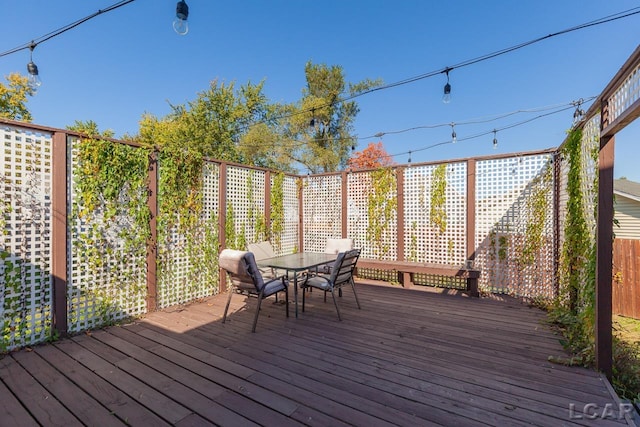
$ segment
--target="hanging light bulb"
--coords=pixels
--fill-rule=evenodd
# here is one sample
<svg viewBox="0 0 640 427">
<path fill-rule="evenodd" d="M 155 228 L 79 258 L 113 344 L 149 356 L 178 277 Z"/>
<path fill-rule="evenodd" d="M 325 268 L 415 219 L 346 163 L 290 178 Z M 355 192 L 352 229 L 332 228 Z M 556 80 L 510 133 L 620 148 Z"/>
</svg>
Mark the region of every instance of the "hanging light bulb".
<svg viewBox="0 0 640 427">
<path fill-rule="evenodd" d="M 411 151 L 409 151 L 408 154 L 409 155 L 407 165 L 408 163 L 408 167 L 410 167 L 412 161 L 411 156 Z"/>
<path fill-rule="evenodd" d="M 443 103 L 447 104 L 451 102 L 451 86 L 449 82 L 449 71 L 451 71 L 451 69 L 446 67 L 445 71 L 447 79 L 447 82 L 444 87 L 444 91 L 442 99 Z"/>
<path fill-rule="evenodd" d="M 27 70 L 29 75 L 28 79 L 28 83 L 31 89 L 35 91 L 40 87 L 42 83 L 40 79 L 37 65 L 33 62 L 32 58 L 32 54 L 36 45 L 33 41 L 30 46 L 30 61 L 27 65 Z"/>
<path fill-rule="evenodd" d="M 315 128 L 315 109 L 312 109 L 312 117 L 309 123 L 309 127 L 311 128 Z"/>
<path fill-rule="evenodd" d="M 184 0 L 179 0 L 176 6 L 176 17 L 173 22 L 173 27 L 176 32 L 180 35 L 186 35 L 189 30 L 187 21 L 189 13 L 189 9 L 188 6 Z"/>
<path fill-rule="evenodd" d="M 585 101 L 582 99 L 578 100 L 571 103 L 577 108 L 574 112 L 573 119 L 573 126 L 575 127 L 582 119 L 584 115 L 584 111 L 581 108 L 581 104 Z"/>
<path fill-rule="evenodd" d="M 496 136 L 496 132 L 497 132 L 494 128 L 493 133 L 494 133 L 493 144 L 493 148 L 495 151 L 498 147 L 498 141 Z"/>
<path fill-rule="evenodd" d="M 452 142 L 454 145 L 457 141 L 457 137 L 454 126 L 456 125 L 453 123 L 451 123 L 452 132 L 451 136 L 452 138 Z"/>
</svg>

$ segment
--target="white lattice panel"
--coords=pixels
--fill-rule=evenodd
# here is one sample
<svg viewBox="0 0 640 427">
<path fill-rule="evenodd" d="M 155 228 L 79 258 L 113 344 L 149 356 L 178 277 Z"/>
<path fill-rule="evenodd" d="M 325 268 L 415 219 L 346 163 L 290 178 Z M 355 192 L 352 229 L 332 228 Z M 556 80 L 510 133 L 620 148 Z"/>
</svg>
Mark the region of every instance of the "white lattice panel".
<svg viewBox="0 0 640 427">
<path fill-rule="evenodd" d="M 3 156 L 0 166 L 0 249 L 0 320 L 2 324 L 2 337 L 0 343 L 0 350 L 7 350 L 44 341 L 50 336 L 52 320 L 51 263 L 51 185 L 52 167 L 51 160 L 52 140 L 51 135 L 7 127 L 0 129 L 0 138 L 2 142 Z"/>
<path fill-rule="evenodd" d="M 628 76 L 609 99 L 609 120 L 612 122 L 628 109 L 632 104 L 640 98 L 640 66 L 637 66 Z"/>
<path fill-rule="evenodd" d="M 146 244 L 141 244 L 137 247 L 127 247 L 125 235 L 136 231 L 135 220 L 128 212 L 121 213 L 111 220 L 107 222 L 99 209 L 81 217 L 79 213 L 83 205 L 77 190 L 78 147 L 81 140 L 71 137 L 68 147 L 70 170 L 69 185 L 71 214 L 68 221 L 69 282 L 67 291 L 68 305 L 68 332 L 76 332 L 95 328 L 116 321 L 144 314 L 146 310 Z M 146 194 L 146 188 L 139 188 L 140 194 Z"/>
<path fill-rule="evenodd" d="M 357 172 L 348 174 L 347 185 L 347 195 L 348 237 L 353 238 L 355 247 L 361 249 L 361 257 L 368 259 L 397 260 L 397 197 L 395 184 L 392 192 L 387 195 L 387 200 L 396 205 L 390 218 L 378 218 L 387 225 L 381 231 L 381 238 L 379 242 L 372 241 L 369 237 L 370 217 L 370 198 L 373 190 L 372 179 L 372 172 Z"/>
<path fill-rule="evenodd" d="M 476 253 L 475 266 L 482 270 L 480 285 L 485 289 L 493 292 L 515 294 L 521 296 L 535 296 L 536 291 L 546 296 L 553 291 L 553 175 L 550 170 L 552 155 L 540 155 L 479 161 L 476 166 L 477 173 L 476 186 Z M 542 246 L 535 251 L 535 264 L 529 264 L 530 259 L 523 254 L 523 250 L 532 251 L 531 239 L 526 237 L 531 233 L 534 210 L 533 198 L 546 206 L 546 214 L 543 219 Z"/>
<path fill-rule="evenodd" d="M 342 179 L 341 175 L 324 175 L 303 178 L 304 224 L 303 222 L 304 252 L 324 252 L 327 238 L 342 238 Z"/>
<path fill-rule="evenodd" d="M 167 236 L 166 241 L 158 242 L 159 264 L 158 262 L 157 305 L 161 308 L 184 303 L 215 294 L 219 289 L 219 277 L 217 257 L 218 252 L 219 172 L 219 167 L 216 163 L 206 162 L 203 167 L 202 186 L 202 213 L 196 225 L 186 232 L 189 234 L 179 233 L 177 227 L 173 228 Z M 158 172 L 162 173 L 162 164 Z"/>
<path fill-rule="evenodd" d="M 285 254 L 297 252 L 299 248 L 299 207 L 298 188 L 301 183 L 297 177 L 285 176 L 283 185 L 284 223 L 284 229 L 281 238 L 281 246 L 279 249 L 279 254 Z"/>
<path fill-rule="evenodd" d="M 446 164 L 446 185 L 444 206 L 446 213 L 446 227 L 443 233 L 431 222 L 430 214 L 432 203 L 432 185 L 434 181 L 434 173 L 438 165 L 430 165 L 414 167 L 405 169 L 404 193 L 405 231 L 405 259 L 416 262 L 427 262 L 463 265 L 466 257 L 466 162 Z"/>
<path fill-rule="evenodd" d="M 581 142 L 581 152 L 582 172 L 583 174 L 581 183 L 584 209 L 587 226 L 595 242 L 596 217 L 594 213 L 596 208 L 597 198 L 597 189 L 598 159 L 600 136 L 600 115 L 598 114 L 585 123 L 583 130 Z"/>
<path fill-rule="evenodd" d="M 227 168 L 227 187 L 226 191 L 227 209 L 233 211 L 234 232 L 235 236 L 226 235 L 226 246 L 230 248 L 246 250 L 247 243 L 265 240 L 264 234 L 259 235 L 257 227 L 259 220 L 264 224 L 265 219 L 264 215 L 265 209 L 264 203 L 265 199 L 265 172 L 241 167 L 231 166 Z"/>
</svg>

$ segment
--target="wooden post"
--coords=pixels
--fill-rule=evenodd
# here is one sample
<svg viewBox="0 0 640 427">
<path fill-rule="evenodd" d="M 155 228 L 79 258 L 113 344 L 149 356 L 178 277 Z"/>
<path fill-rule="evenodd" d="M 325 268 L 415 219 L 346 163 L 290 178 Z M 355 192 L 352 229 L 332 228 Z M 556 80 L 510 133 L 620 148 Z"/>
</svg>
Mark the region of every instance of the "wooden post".
<svg viewBox="0 0 640 427">
<path fill-rule="evenodd" d="M 560 195 L 561 187 L 560 183 L 561 179 L 561 159 L 560 152 L 556 152 L 553 156 L 552 160 L 553 174 L 553 222 L 554 231 L 553 242 L 553 266 L 554 288 L 554 298 L 560 295 L 560 264 L 561 248 L 560 244 L 561 240 L 560 213 Z"/>
<path fill-rule="evenodd" d="M 596 367 L 611 380 L 613 357 L 612 350 L 612 284 L 613 218 L 614 207 L 613 202 L 614 154 L 615 140 L 614 136 L 605 136 L 600 139 L 599 164 L 597 220 L 596 251 L 596 313 L 595 317 L 596 328 L 595 335 L 596 357 Z M 601 123 L 603 128 L 608 125 L 608 110 L 604 107 L 601 111 L 602 117 Z"/>
<path fill-rule="evenodd" d="M 154 151 L 150 156 L 148 174 L 148 197 L 147 202 L 150 213 L 150 236 L 147 245 L 147 258 L 146 262 L 147 266 L 147 310 L 150 312 L 155 311 L 157 307 L 157 229 L 158 201 L 157 197 L 158 191 L 158 152 Z"/>
<path fill-rule="evenodd" d="M 341 179 L 341 238 L 347 238 L 348 236 L 348 176 L 346 171 L 343 171 L 341 174 L 342 181 Z"/>
<path fill-rule="evenodd" d="M 265 201 L 264 211 L 265 219 L 265 233 L 264 240 L 271 240 L 271 210 L 271 173 L 268 169 L 265 173 L 264 199 Z"/>
<path fill-rule="evenodd" d="M 51 271 L 53 278 L 53 327 L 58 334 L 62 336 L 66 335 L 68 330 L 67 295 L 68 278 L 67 273 L 68 258 L 67 253 L 67 214 L 68 210 L 67 199 L 67 178 L 68 174 L 67 153 L 67 134 L 63 132 L 54 132 L 52 140 L 52 221 L 51 252 L 52 256 Z"/>
<path fill-rule="evenodd" d="M 469 159 L 467 162 L 467 194 L 466 227 L 466 255 L 468 260 L 474 260 L 476 252 L 475 235 L 476 197 L 476 159 Z"/>
<path fill-rule="evenodd" d="M 397 201 L 397 213 L 396 224 L 397 229 L 396 244 L 397 250 L 396 261 L 406 261 L 405 246 L 405 237 L 404 190 L 404 183 L 405 167 L 399 167 L 396 169 Z M 404 287 L 413 287 L 412 273 L 408 272 L 398 272 L 398 279 L 403 286 Z"/>
<path fill-rule="evenodd" d="M 303 198 L 304 188 L 304 180 L 301 176 L 298 179 L 298 226 L 298 252 L 304 252 L 304 202 Z"/>
<path fill-rule="evenodd" d="M 219 252 L 226 247 L 226 217 L 227 207 L 226 198 L 227 192 L 227 164 L 222 162 L 219 166 L 219 180 L 218 219 L 218 230 Z M 219 293 L 222 293 L 227 290 L 226 271 L 220 268 L 219 271 Z"/>
</svg>

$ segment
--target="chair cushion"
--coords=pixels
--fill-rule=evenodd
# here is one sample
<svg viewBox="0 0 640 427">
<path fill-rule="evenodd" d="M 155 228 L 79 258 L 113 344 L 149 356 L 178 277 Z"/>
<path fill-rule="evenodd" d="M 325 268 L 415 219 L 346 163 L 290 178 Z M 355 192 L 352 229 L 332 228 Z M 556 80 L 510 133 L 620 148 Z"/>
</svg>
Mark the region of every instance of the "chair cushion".
<svg viewBox="0 0 640 427">
<path fill-rule="evenodd" d="M 285 280 L 284 285 L 282 280 L 283 279 L 279 278 L 278 279 L 272 280 L 265 283 L 264 292 L 264 296 L 266 297 L 276 293 L 285 289 L 287 285 Z"/>
<path fill-rule="evenodd" d="M 345 251 L 353 249 L 354 245 L 354 239 L 350 238 L 328 238 L 326 242 L 325 253 L 332 254 L 336 254 L 340 252 L 345 252 Z"/>
<path fill-rule="evenodd" d="M 306 287 L 308 286 L 318 288 L 322 290 L 331 290 L 331 284 L 328 280 L 321 276 L 310 276 L 306 282 L 303 286 Z"/>
<path fill-rule="evenodd" d="M 234 285 L 246 289 L 249 285 L 253 285 L 257 291 L 260 291 L 264 285 L 264 281 L 256 263 L 253 253 L 246 251 L 242 251 L 230 249 L 225 249 L 220 253 L 219 260 L 219 267 L 227 271 Z"/>
<path fill-rule="evenodd" d="M 260 260 L 277 256 L 270 242 L 268 241 L 262 241 L 264 242 L 253 243 L 247 244 L 248 251 L 253 252 L 256 260 Z"/>
</svg>

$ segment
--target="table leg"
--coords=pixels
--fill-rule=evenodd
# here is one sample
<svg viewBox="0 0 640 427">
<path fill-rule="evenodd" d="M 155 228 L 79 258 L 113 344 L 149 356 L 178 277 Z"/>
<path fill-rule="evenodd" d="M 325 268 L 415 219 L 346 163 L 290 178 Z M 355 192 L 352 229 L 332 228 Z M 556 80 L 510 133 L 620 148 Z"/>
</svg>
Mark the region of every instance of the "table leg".
<svg viewBox="0 0 640 427">
<path fill-rule="evenodd" d="M 293 279 L 294 285 L 294 290 L 295 308 L 295 317 L 298 318 L 298 294 L 297 275 L 298 277 L 297 272 L 294 272 L 294 281 Z"/>
</svg>

